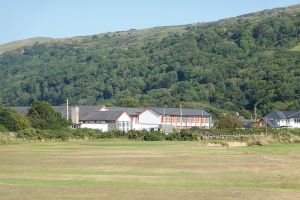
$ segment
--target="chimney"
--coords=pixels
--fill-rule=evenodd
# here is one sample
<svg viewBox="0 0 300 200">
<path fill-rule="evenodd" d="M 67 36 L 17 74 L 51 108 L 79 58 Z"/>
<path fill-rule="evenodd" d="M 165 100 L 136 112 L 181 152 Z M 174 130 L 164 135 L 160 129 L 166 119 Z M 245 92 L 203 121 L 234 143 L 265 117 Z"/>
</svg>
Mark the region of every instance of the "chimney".
<svg viewBox="0 0 300 200">
<path fill-rule="evenodd" d="M 72 124 L 79 124 L 79 107 L 73 107 L 71 110 L 71 118 Z"/>
</svg>

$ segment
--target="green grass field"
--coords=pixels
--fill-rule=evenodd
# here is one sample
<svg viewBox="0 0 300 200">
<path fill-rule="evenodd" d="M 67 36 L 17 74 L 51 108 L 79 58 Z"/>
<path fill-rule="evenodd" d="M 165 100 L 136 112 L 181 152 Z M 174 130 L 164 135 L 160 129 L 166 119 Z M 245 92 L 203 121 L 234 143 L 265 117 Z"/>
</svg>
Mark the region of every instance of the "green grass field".
<svg viewBox="0 0 300 200">
<path fill-rule="evenodd" d="M 269 146 L 235 147 L 205 147 L 199 142 L 153 142 L 119 141 L 109 140 L 111 141 L 40 143 L 10 144 L 0 146 L 0 199 L 82 199 L 300 199 L 300 144 L 281 144 Z"/>
</svg>

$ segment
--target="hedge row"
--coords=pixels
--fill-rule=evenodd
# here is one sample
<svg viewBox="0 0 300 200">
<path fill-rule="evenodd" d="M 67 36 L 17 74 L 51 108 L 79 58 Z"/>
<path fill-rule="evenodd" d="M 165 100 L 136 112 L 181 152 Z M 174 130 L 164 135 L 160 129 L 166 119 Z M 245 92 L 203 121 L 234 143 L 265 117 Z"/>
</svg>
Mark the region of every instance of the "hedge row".
<svg viewBox="0 0 300 200">
<path fill-rule="evenodd" d="M 162 132 L 156 131 L 151 132 L 143 130 L 141 131 L 131 130 L 126 133 L 118 130 L 115 130 L 107 132 L 102 132 L 98 130 L 88 129 L 73 129 L 47 130 L 33 129 L 35 128 L 29 128 L 17 132 L 16 134 L 17 138 L 28 140 L 62 140 L 62 141 L 75 139 L 93 140 L 109 138 L 120 138 L 132 140 L 147 141 L 161 141 L 165 140 L 178 141 L 189 141 L 219 139 L 224 139 L 243 140 L 252 136 L 271 134 L 274 135 L 287 134 L 292 134 L 300 136 L 300 130 L 296 130 L 286 129 L 277 130 L 271 129 L 266 131 L 265 129 L 186 129 L 179 132 L 175 132 L 167 134 Z"/>
</svg>

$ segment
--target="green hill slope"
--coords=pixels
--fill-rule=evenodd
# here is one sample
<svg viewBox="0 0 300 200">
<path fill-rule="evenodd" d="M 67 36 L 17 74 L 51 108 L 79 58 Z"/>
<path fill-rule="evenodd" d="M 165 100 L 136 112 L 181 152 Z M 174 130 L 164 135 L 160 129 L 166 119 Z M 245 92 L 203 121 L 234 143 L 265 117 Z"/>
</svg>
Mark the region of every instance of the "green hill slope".
<svg viewBox="0 0 300 200">
<path fill-rule="evenodd" d="M 43 37 L 37 37 L 35 38 L 31 38 L 17 41 L 11 42 L 4 44 L 0 45 L 0 54 L 10 51 L 14 50 L 21 49 L 24 47 L 34 45 L 32 44 L 39 43 L 48 42 L 52 40 L 51 38 Z"/>
<path fill-rule="evenodd" d="M 300 41 L 300 5 L 291 7 L 264 11 L 209 23 L 204 23 L 170 27 L 163 27 L 141 30 L 132 30 L 121 32 L 108 33 L 91 36 L 46 41 L 3 53 L 0 57 L 0 97 L 5 105 L 28 105 L 36 99 L 44 100 L 56 105 L 64 104 L 68 97 L 72 104 L 97 104 L 102 103 L 118 105 L 130 105 L 177 106 L 181 103 L 193 106 L 209 105 L 229 110 L 252 110 L 256 104 L 262 114 L 274 109 L 300 109 L 300 53 L 297 49 Z"/>
</svg>

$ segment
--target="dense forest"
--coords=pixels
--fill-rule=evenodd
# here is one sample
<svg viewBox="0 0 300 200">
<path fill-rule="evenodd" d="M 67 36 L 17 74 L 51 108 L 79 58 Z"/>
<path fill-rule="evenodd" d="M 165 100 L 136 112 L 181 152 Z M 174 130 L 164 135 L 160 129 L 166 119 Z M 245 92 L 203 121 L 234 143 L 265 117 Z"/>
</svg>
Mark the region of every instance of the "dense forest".
<svg viewBox="0 0 300 200">
<path fill-rule="evenodd" d="M 278 109 L 300 109 L 300 6 L 291 7 L 264 11 L 210 23 L 201 23 L 182 26 L 168 27 L 163 27 L 141 30 L 133 30 L 60 40 L 52 40 L 45 42 L 37 42 L 33 45 L 20 48 L 0 54 L 0 98 L 4 106 L 22 106 L 29 105 L 36 100 L 43 100 L 55 105 L 64 105 L 68 97 L 72 105 L 87 105 L 98 104 L 132 106 L 177 106 L 181 104 L 187 107 L 215 107 L 223 110 L 238 111 L 246 115 L 253 111 L 255 105 L 260 113 L 264 114 L 271 110 Z"/>
</svg>

